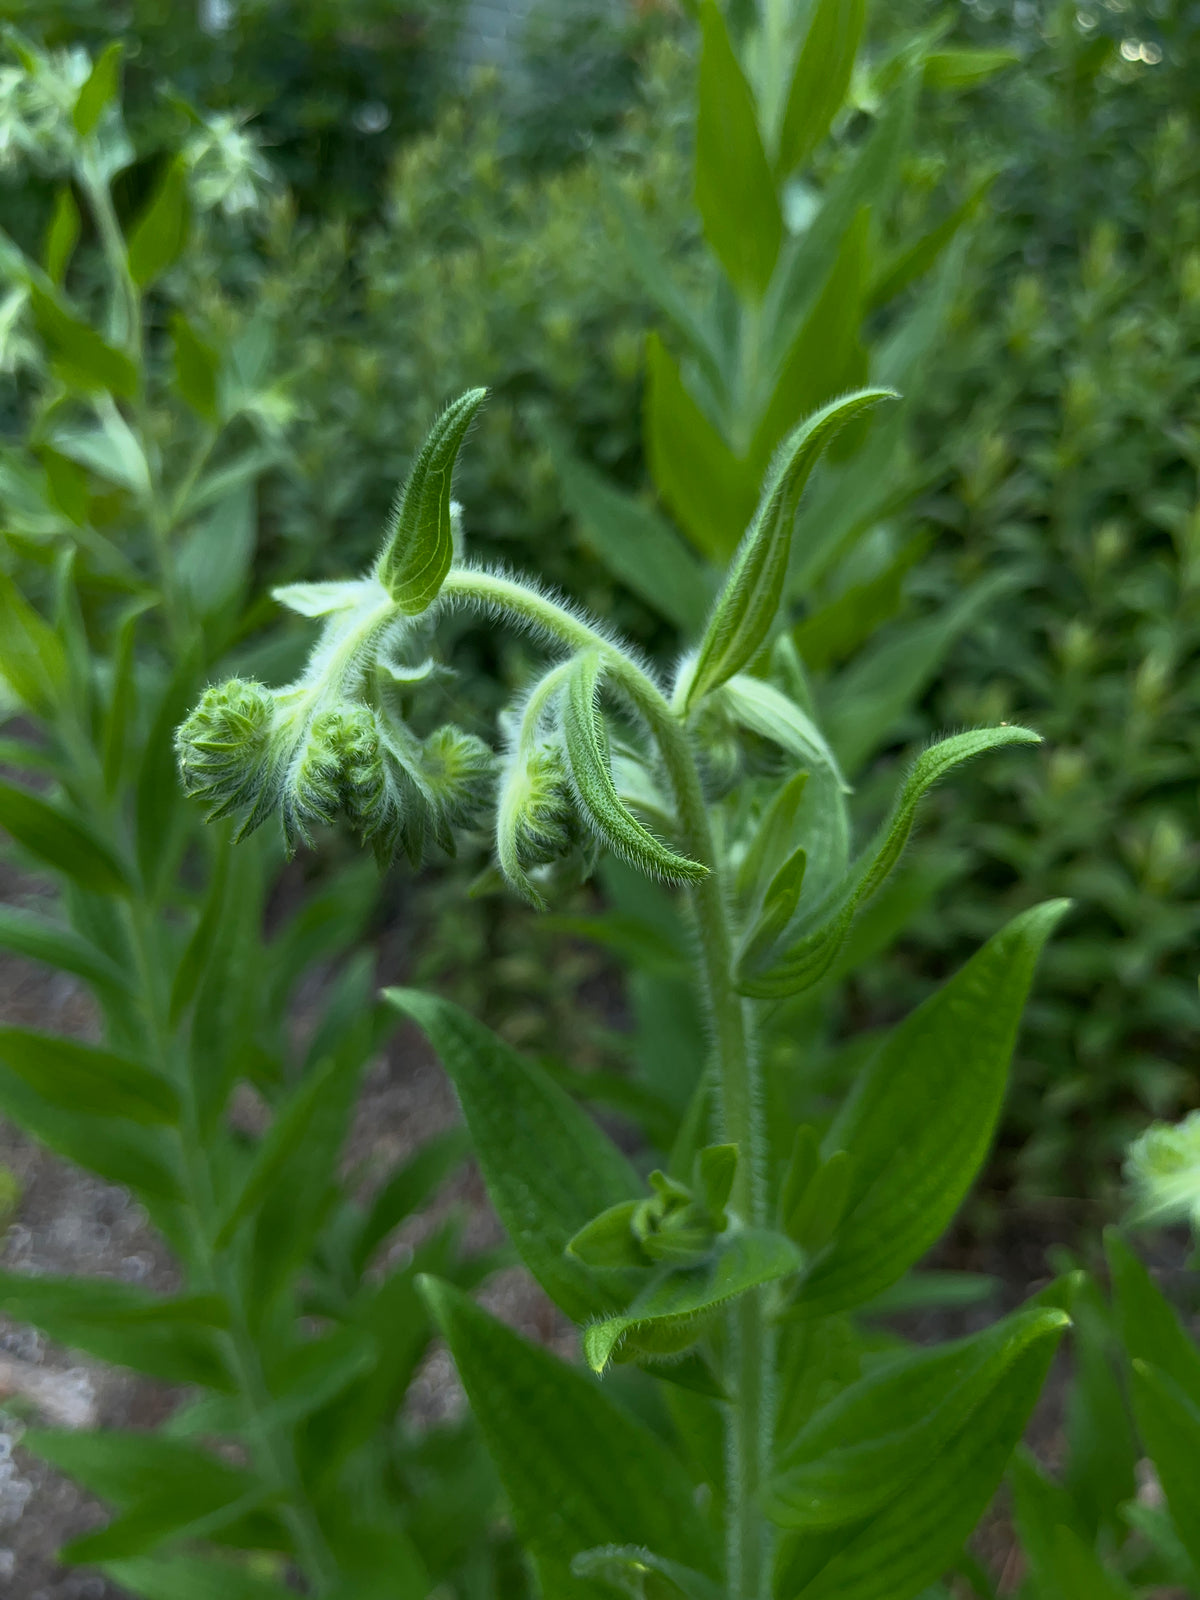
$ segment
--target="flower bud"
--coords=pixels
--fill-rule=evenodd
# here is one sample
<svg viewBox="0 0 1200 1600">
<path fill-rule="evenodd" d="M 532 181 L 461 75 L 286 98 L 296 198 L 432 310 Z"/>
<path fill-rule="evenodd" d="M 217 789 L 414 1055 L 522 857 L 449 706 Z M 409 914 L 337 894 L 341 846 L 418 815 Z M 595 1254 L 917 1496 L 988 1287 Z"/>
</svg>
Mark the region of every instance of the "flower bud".
<svg viewBox="0 0 1200 1600">
<path fill-rule="evenodd" d="M 567 777 L 564 758 L 560 746 L 546 742 L 539 745 L 530 755 L 516 779 L 518 786 L 514 820 L 515 854 L 521 869 L 528 871 L 572 855 L 586 837 L 586 831 L 579 817 Z"/>
<path fill-rule="evenodd" d="M 492 751 L 484 741 L 452 725 L 445 725 L 424 739 L 421 755 L 423 772 L 431 804 L 447 822 L 467 826 L 486 802 L 495 769 L 495 758 Z"/>
<path fill-rule="evenodd" d="M 181 781 L 186 792 L 204 805 L 206 820 L 214 820 L 254 805 L 269 777 L 271 750 L 278 712 L 271 692 L 260 683 L 233 679 L 206 689 L 196 707 L 176 731 L 175 744 Z"/>
<path fill-rule="evenodd" d="M 1200 1111 L 1194 1111 L 1178 1124 L 1157 1123 L 1148 1128 L 1129 1149 L 1125 1170 L 1135 1195 L 1134 1221 L 1161 1224 L 1189 1219 L 1196 1232 L 1200 1233 Z"/>
</svg>

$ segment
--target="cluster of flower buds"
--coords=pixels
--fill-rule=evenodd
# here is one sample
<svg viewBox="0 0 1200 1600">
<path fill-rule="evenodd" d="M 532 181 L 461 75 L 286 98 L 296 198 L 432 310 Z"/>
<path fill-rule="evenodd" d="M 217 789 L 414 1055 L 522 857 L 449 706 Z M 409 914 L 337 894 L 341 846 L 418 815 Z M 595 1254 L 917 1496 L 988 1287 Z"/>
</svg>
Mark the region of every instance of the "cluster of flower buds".
<svg viewBox="0 0 1200 1600">
<path fill-rule="evenodd" d="M 620 1203 L 599 1214 L 570 1240 L 568 1251 L 587 1265 L 599 1268 L 655 1268 L 663 1265 L 689 1267 L 706 1262 L 731 1221 L 727 1208 L 737 1168 L 737 1146 L 726 1144 L 707 1147 L 696 1154 L 690 1186 L 658 1170 L 649 1175 L 650 1196 Z"/>
</svg>

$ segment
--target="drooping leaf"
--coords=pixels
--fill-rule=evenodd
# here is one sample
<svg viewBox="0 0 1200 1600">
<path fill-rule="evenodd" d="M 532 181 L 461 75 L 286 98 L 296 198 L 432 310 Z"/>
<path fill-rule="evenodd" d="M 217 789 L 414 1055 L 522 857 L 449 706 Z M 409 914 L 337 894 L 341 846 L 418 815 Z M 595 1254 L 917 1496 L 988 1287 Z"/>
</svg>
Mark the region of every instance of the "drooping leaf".
<svg viewBox="0 0 1200 1600">
<path fill-rule="evenodd" d="M 753 1289 L 798 1270 L 804 1259 L 800 1250 L 785 1236 L 761 1229 L 745 1229 L 714 1249 L 712 1259 L 694 1268 L 676 1269 L 657 1279 L 621 1313 L 590 1324 L 584 1334 L 584 1354 L 594 1372 L 601 1373 L 627 1338 L 638 1342 L 649 1340 L 666 1350 L 679 1338 L 686 1345 L 690 1335 L 717 1309 Z"/>
<path fill-rule="evenodd" d="M 735 287 L 744 296 L 760 299 L 771 279 L 784 231 L 775 182 L 763 147 L 754 97 L 731 43 L 723 14 L 714 0 L 704 0 L 701 15 L 703 43 L 699 78 L 696 141 L 695 197 L 708 241 Z"/>
<path fill-rule="evenodd" d="M 229 1321 L 225 1301 L 216 1295 L 164 1297 L 115 1280 L 39 1277 L 0 1271 L 0 1311 L 16 1320 L 32 1323 L 55 1339 L 105 1360 L 175 1383 L 199 1384 L 227 1393 L 235 1390 L 217 1334 Z"/>
<path fill-rule="evenodd" d="M 811 770 L 815 767 L 825 769 L 844 792 L 849 790 L 834 753 L 812 717 L 780 690 L 764 679 L 738 672 L 722 688 L 722 702 L 740 726 L 774 743 Z"/>
<path fill-rule="evenodd" d="M 780 447 L 764 487 L 757 510 L 736 555 L 705 632 L 688 689 L 687 702 L 692 705 L 747 666 L 767 640 L 782 598 L 787 573 L 794 518 L 806 483 L 822 453 L 841 426 L 893 395 L 893 390 L 867 389 L 837 399 L 798 426 Z"/>
<path fill-rule="evenodd" d="M 792 77 L 782 125 L 776 166 L 780 176 L 788 176 L 802 164 L 824 137 L 846 96 L 865 21 L 865 0 L 818 0 L 812 10 L 807 31 Z"/>
<path fill-rule="evenodd" d="M 540 1068 L 526 1061 L 491 1032 L 452 1004 L 413 990 L 390 989 L 384 996 L 428 1035 L 456 1089 L 491 1201 L 526 1265 L 553 1300 L 578 1322 L 614 1308 L 627 1298 L 627 1279 L 609 1280 L 564 1254 L 568 1241 L 595 1216 L 620 1201 L 643 1198 L 644 1187 L 620 1151 L 595 1124 Z"/>
<path fill-rule="evenodd" d="M 606 1545 L 642 1545 L 669 1559 L 712 1574 L 715 1562 L 708 1531 L 695 1505 L 692 1484 L 678 1460 L 656 1436 L 608 1397 L 592 1379 L 518 1336 L 449 1286 L 426 1278 L 420 1286 L 447 1341 L 505 1488 L 519 1536 L 534 1557 L 544 1593 L 571 1600 L 600 1595 L 607 1591 L 571 1574 L 570 1563 L 579 1552 Z"/>
<path fill-rule="evenodd" d="M 862 1303 L 899 1278 L 936 1240 L 955 1213 L 986 1154 L 1002 1103 L 1012 1049 L 1038 954 L 1068 902 L 1053 900 L 1019 915 L 995 936 L 946 984 L 887 1036 L 826 1139 L 826 1150 L 847 1149 L 854 1159 L 854 1179 L 846 1216 L 828 1253 L 817 1261 L 801 1293 L 810 1314 L 826 1314 Z"/>
<path fill-rule="evenodd" d="M 1069 1321 L 1060 1310 L 1024 1310 L 971 1337 L 947 1345 L 907 1351 L 885 1362 L 824 1406 L 784 1449 L 766 1499 L 768 1514 L 783 1527 L 818 1530 L 848 1525 L 875 1514 L 923 1474 L 1001 1384 L 1022 1355 L 1043 1339 L 1055 1340 Z"/>
<path fill-rule="evenodd" d="M 85 1115 L 123 1118 L 146 1125 L 175 1123 L 181 1110 L 178 1092 L 170 1081 L 133 1058 L 75 1040 L 11 1027 L 0 1027 L 0 1070 L 12 1073 L 24 1080 L 48 1102 Z"/>
<path fill-rule="evenodd" d="M 841 883 L 803 919 L 782 955 L 769 964 L 761 963 L 758 972 L 748 965 L 738 973 L 742 992 L 764 998 L 797 993 L 819 981 L 828 972 L 849 934 L 857 909 L 879 889 L 896 866 L 911 833 L 919 803 L 930 788 L 957 765 L 987 751 L 1008 745 L 1038 743 L 1039 736 L 1023 727 L 1002 727 L 958 734 L 927 748 L 913 765 L 891 813 L 875 839 Z"/>
<path fill-rule="evenodd" d="M 621 800 L 617 792 L 596 703 L 601 673 L 601 659 L 596 651 L 583 651 L 572 661 L 567 671 L 562 707 L 563 743 L 572 784 L 584 817 L 609 849 L 650 876 L 676 883 L 695 883 L 707 876 L 708 868 L 668 848 L 636 819 Z"/>
<path fill-rule="evenodd" d="M 379 579 L 402 611 L 413 615 L 424 611 L 435 599 L 453 559 L 453 539 L 450 506 L 451 479 L 458 452 L 467 431 L 487 394 L 481 387 L 469 391 L 449 406 L 432 428 L 401 491 L 391 515 L 376 570 Z"/>
<path fill-rule="evenodd" d="M 129 892 L 130 881 L 124 868 L 101 839 L 76 816 L 63 807 L 19 786 L 0 781 L 0 825 L 29 855 L 84 889 L 107 895 L 123 896 Z"/>
</svg>

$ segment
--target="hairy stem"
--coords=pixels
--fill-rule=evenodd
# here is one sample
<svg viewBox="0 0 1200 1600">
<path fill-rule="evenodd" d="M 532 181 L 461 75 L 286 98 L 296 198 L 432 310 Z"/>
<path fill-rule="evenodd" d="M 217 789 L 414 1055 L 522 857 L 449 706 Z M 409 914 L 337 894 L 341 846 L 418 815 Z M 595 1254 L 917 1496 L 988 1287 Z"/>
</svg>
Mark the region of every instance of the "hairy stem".
<svg viewBox="0 0 1200 1600">
<path fill-rule="evenodd" d="M 495 611 L 574 650 L 598 649 L 609 677 L 646 721 L 659 749 L 674 796 L 684 849 L 710 871 L 691 891 L 700 952 L 700 985 L 707 1005 L 719 1091 L 719 1111 L 723 1137 L 738 1145 L 741 1156 L 731 1204 L 744 1221 L 757 1225 L 765 1223 L 766 1196 L 761 1097 L 747 1005 L 735 989 L 732 977 L 732 941 L 723 862 L 714 840 L 701 781 L 686 729 L 653 679 L 617 644 L 558 602 L 512 578 L 475 569 L 454 568 L 442 589 L 443 600 Z M 774 1339 L 766 1315 L 762 1290 L 743 1296 L 728 1314 L 735 1392 L 728 1419 L 730 1502 L 727 1555 L 729 1592 L 736 1600 L 765 1600 L 769 1590 L 769 1540 L 759 1504 L 760 1489 L 769 1472 L 773 1431 Z"/>
</svg>

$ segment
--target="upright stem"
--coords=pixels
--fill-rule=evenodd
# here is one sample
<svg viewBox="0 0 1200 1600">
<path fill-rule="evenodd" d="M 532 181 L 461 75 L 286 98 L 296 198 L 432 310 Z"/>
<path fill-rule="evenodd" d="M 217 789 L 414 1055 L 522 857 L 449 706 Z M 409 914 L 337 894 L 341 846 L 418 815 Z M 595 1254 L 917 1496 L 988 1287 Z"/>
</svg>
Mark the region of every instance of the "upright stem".
<svg viewBox="0 0 1200 1600">
<path fill-rule="evenodd" d="M 646 721 L 659 748 L 674 795 L 683 846 L 710 874 L 691 890 L 700 954 L 700 984 L 708 1006 L 719 1092 L 719 1113 L 724 1137 L 739 1146 L 740 1156 L 732 1207 L 748 1223 L 761 1226 L 766 1220 L 765 1143 L 760 1089 L 748 1009 L 732 980 L 732 939 L 722 861 L 713 836 L 701 781 L 686 730 L 655 682 L 622 648 L 555 600 L 508 577 L 474 569 L 452 568 L 442 589 L 443 600 L 500 611 L 533 631 L 548 635 L 571 650 L 599 649 L 610 677 Z M 767 1600 L 770 1545 L 759 1502 L 760 1490 L 770 1472 L 773 1426 L 775 1349 L 761 1290 L 739 1298 L 727 1318 L 736 1390 L 728 1415 L 727 1451 L 729 1479 L 728 1592 L 736 1600 Z"/>
</svg>

